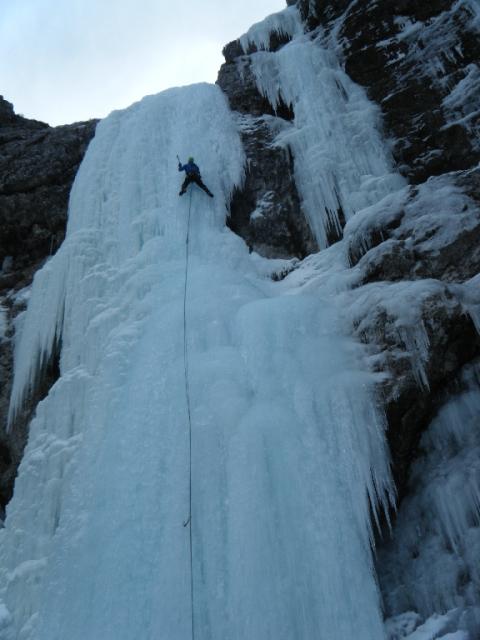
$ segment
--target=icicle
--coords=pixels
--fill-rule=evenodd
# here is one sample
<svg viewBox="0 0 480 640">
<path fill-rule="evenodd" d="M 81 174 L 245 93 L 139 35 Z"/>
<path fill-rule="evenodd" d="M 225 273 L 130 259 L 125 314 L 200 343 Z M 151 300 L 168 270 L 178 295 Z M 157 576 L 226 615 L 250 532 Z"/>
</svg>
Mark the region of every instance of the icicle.
<svg viewBox="0 0 480 640">
<path fill-rule="evenodd" d="M 396 526 L 397 535 L 388 549 L 382 554 L 381 563 L 383 570 L 381 577 L 385 591 L 388 595 L 388 608 L 395 613 L 408 609 L 415 609 L 426 616 L 458 607 L 462 609 L 477 604 L 476 587 L 480 578 L 478 559 L 480 548 L 480 436 L 477 426 L 480 415 L 480 369 L 478 364 L 466 368 L 459 383 L 459 393 L 450 397 L 433 420 L 422 438 L 420 445 L 422 454 L 413 466 L 411 474 L 411 493 L 402 506 Z"/>
<path fill-rule="evenodd" d="M 282 11 L 272 14 L 262 21 L 252 26 L 240 39 L 240 43 L 245 53 L 247 53 L 251 45 L 255 46 L 257 50 L 265 50 L 269 48 L 271 36 L 274 34 L 290 38 L 303 33 L 303 26 L 299 18 L 297 7 L 290 7 Z"/>
<path fill-rule="evenodd" d="M 290 9 L 285 10 L 290 19 L 296 15 L 299 26 L 292 42 L 273 53 L 262 51 L 251 55 L 251 65 L 259 90 L 275 108 L 281 101 L 292 106 L 295 116 L 293 126 L 278 137 L 278 142 L 288 145 L 292 149 L 295 160 L 296 183 L 302 198 L 305 212 L 321 247 L 329 245 L 328 230 L 330 226 L 340 229 L 347 220 L 357 211 L 377 202 L 387 194 L 403 186 L 405 182 L 393 169 L 393 165 L 379 132 L 380 117 L 378 108 L 368 100 L 363 89 L 353 83 L 341 68 L 333 52 L 322 47 L 319 41 L 312 41 L 309 36 L 299 34 L 301 22 L 299 15 Z M 263 28 L 269 29 L 268 19 Z"/>
</svg>

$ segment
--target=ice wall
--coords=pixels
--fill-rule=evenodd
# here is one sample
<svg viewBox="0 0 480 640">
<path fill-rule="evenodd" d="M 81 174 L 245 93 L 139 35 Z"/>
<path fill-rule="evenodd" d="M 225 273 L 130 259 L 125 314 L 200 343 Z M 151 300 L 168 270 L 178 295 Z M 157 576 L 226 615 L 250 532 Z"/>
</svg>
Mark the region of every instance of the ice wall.
<svg viewBox="0 0 480 640">
<path fill-rule="evenodd" d="M 321 248 L 328 245 L 328 228 L 334 228 L 340 233 L 342 224 L 360 210 L 377 202 L 390 192 L 403 186 L 404 180 L 394 169 L 388 148 L 381 134 L 381 123 L 378 107 L 368 100 L 364 90 L 352 82 L 342 69 L 333 45 L 327 46 L 322 32 L 304 35 L 302 22 L 297 7 L 290 7 L 280 14 L 275 14 L 250 29 L 240 40 L 245 52 L 249 43 L 255 45 L 259 51 L 250 55 L 251 65 L 259 90 L 275 108 L 281 101 L 292 106 L 295 116 L 291 127 L 282 132 L 277 141 L 290 146 L 295 160 L 295 178 L 305 212 Z M 276 32 L 291 35 L 292 40 L 276 52 L 263 51 L 268 47 L 269 33 Z"/>
<path fill-rule="evenodd" d="M 274 283 L 267 276 L 269 262 L 249 254 L 244 242 L 225 227 L 226 204 L 235 185 L 241 184 L 244 159 L 239 137 L 223 96 L 217 86 L 199 85 L 154 95 L 100 123 L 72 191 L 67 241 L 36 278 L 17 353 L 13 412 L 30 386 L 39 360 L 62 335 L 61 377 L 38 408 L 0 541 L 0 639 L 5 640 L 182 640 L 191 637 L 189 529 L 183 526 L 188 514 L 189 463 L 185 379 L 183 313 L 187 220 L 191 212 L 186 334 L 192 414 L 192 468 L 193 611 L 196 640 L 291 640 L 295 638 L 381 640 L 383 631 L 370 550 L 370 504 L 382 499 L 390 484 L 381 417 L 376 412 L 372 390 L 373 376 L 365 371 L 362 348 L 351 340 L 334 290 L 338 265 L 324 261 L 322 278 Z M 193 187 L 190 195 L 180 198 L 176 153 L 183 159 L 193 153 L 215 200 Z"/>
</svg>

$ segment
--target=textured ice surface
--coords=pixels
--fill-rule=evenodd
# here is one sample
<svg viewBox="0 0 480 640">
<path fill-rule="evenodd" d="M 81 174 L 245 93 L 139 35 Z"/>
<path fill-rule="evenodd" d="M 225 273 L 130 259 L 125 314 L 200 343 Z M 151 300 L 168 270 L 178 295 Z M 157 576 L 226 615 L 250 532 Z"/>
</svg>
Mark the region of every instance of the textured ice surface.
<svg viewBox="0 0 480 640">
<path fill-rule="evenodd" d="M 407 637 L 421 624 L 422 620 L 421 616 L 417 613 L 412 611 L 408 611 L 386 620 L 385 628 L 387 640 L 400 640 Z"/>
<path fill-rule="evenodd" d="M 459 123 L 464 125 L 470 133 L 474 148 L 479 148 L 480 144 L 480 128 L 479 121 L 480 111 L 478 108 L 480 101 L 480 68 L 475 64 L 471 64 L 466 67 L 466 75 L 457 84 L 443 101 L 443 106 L 449 114 L 448 121 L 449 125 Z"/>
<path fill-rule="evenodd" d="M 371 248 L 374 238 L 378 243 L 378 236 L 382 234 L 382 229 L 388 229 L 389 238 L 402 238 L 408 247 L 414 247 L 423 255 L 437 252 L 447 245 L 452 244 L 461 235 L 467 233 L 477 226 L 479 217 L 478 206 L 455 182 L 456 174 L 448 175 L 432 177 L 417 187 L 414 194 L 408 186 L 388 195 L 378 202 L 364 209 L 347 223 L 343 233 L 349 250 L 355 252 L 361 249 L 364 253 Z M 380 254 L 385 248 L 380 246 L 369 254 L 369 260 L 374 260 L 376 251 Z"/>
<path fill-rule="evenodd" d="M 479 365 L 466 369 L 460 384 L 460 392 L 447 401 L 421 439 L 421 455 L 412 470 L 411 480 L 412 492 L 403 505 L 396 527 L 397 533 L 381 561 L 386 570 L 382 576 L 389 610 L 397 612 L 413 607 L 425 616 L 435 611 L 446 611 L 455 607 L 468 607 L 477 604 L 480 577 L 478 559 L 480 555 L 480 433 L 478 427 L 480 418 Z M 480 629 L 480 616 L 472 611 L 471 627 L 478 633 Z"/>
<path fill-rule="evenodd" d="M 404 16 L 397 16 L 393 19 L 400 31 L 395 35 L 378 43 L 378 47 L 385 47 L 395 43 L 401 52 L 387 64 L 392 64 L 402 58 L 412 65 L 419 77 L 423 76 L 424 82 L 438 84 L 442 94 L 447 93 L 442 105 L 447 123 L 444 128 L 448 128 L 453 124 L 462 124 L 469 132 L 469 138 L 474 148 L 478 149 L 480 144 L 479 111 L 478 107 L 480 93 L 478 64 L 468 64 L 462 69 L 464 62 L 464 54 L 462 40 L 459 36 L 459 25 L 463 25 L 464 34 L 468 37 L 476 38 L 480 29 L 480 3 L 476 0 L 457 0 L 444 5 L 444 10 L 425 21 L 414 21 Z M 450 73 L 452 62 L 457 73 Z M 463 71 L 464 77 L 459 76 L 459 71 Z"/>
<path fill-rule="evenodd" d="M 294 7 L 290 7 L 282 11 L 272 14 L 265 19 L 254 25 L 240 39 L 241 45 L 245 53 L 249 50 L 249 46 L 253 45 L 259 50 L 263 50 L 268 49 L 270 42 L 271 35 L 274 34 L 291 37 L 303 34 L 303 25 L 298 18 L 298 10 Z"/>
<path fill-rule="evenodd" d="M 473 321 L 478 332 L 480 333 L 480 274 L 478 274 L 461 285 L 457 285 L 453 287 L 455 292 L 459 297 L 463 305 Z"/>
<path fill-rule="evenodd" d="M 7 321 L 6 312 L 4 308 L 0 305 L 0 342 L 5 336 L 5 334 L 7 330 Z"/>
<path fill-rule="evenodd" d="M 295 116 L 293 123 L 278 136 L 277 141 L 290 146 L 295 160 L 295 179 L 306 215 L 321 247 L 328 246 L 327 235 L 329 229 L 339 230 L 342 216 L 347 220 L 357 211 L 376 202 L 391 191 L 403 186 L 404 180 L 394 170 L 388 151 L 379 131 L 380 122 L 378 108 L 368 100 L 363 89 L 353 83 L 342 69 L 334 51 L 321 46 L 321 34 L 312 42 L 310 35 L 303 35 L 301 29 L 290 28 L 293 40 L 276 52 L 260 51 L 251 55 L 252 69 L 259 89 L 275 108 L 280 101 L 292 106 Z M 284 11 L 289 21 L 296 19 L 301 27 L 298 10 L 292 6 Z M 253 35 L 244 36 L 255 39 L 255 34 L 264 33 L 257 24 Z M 270 25 L 268 18 L 265 27 Z"/>
<path fill-rule="evenodd" d="M 342 252 L 329 252 L 291 278 L 275 284 L 267 277 L 266 261 L 249 254 L 244 242 L 225 227 L 226 204 L 234 187 L 242 182 L 244 159 L 239 136 L 223 95 L 216 86 L 199 85 L 150 97 L 100 123 L 73 187 L 66 243 L 36 277 L 17 352 L 13 412 L 33 382 L 38 360 L 48 355 L 56 339 L 62 336 L 61 376 L 37 411 L 0 542 L 0 594 L 12 620 L 0 633 L 1 640 L 182 640 L 191 637 L 191 619 L 188 514 L 189 463 L 184 361 L 183 304 L 187 219 L 191 205 L 190 261 L 187 313 L 187 335 L 192 416 L 193 560 L 195 630 L 197 640 L 287 640 L 318 637 L 319 631 L 330 640 L 381 640 L 384 635 L 370 552 L 370 505 L 389 488 L 389 470 L 384 448 L 383 419 L 377 415 L 372 394 L 373 375 L 365 372 L 362 348 L 345 335 L 348 327 L 335 292 L 346 285 L 336 277 L 346 265 Z M 194 155 L 215 200 L 195 188 L 180 200 L 176 155 Z"/>
<path fill-rule="evenodd" d="M 376 316 L 380 313 L 386 313 L 391 320 L 390 326 L 387 325 L 387 330 L 396 332 L 398 336 L 394 343 L 400 339 L 405 346 L 405 352 L 409 357 L 413 373 L 419 386 L 428 387 L 428 380 L 425 369 L 429 354 L 429 339 L 425 328 L 423 316 L 423 304 L 430 299 L 437 297 L 442 300 L 443 307 L 454 306 L 458 303 L 455 299 L 447 296 L 447 290 L 442 282 L 431 279 L 414 281 L 382 282 L 368 284 L 349 293 L 347 298 L 350 305 L 349 312 L 352 316 L 359 334 L 377 325 Z"/>
<path fill-rule="evenodd" d="M 402 614 L 391 618 L 386 621 L 385 627 L 387 640 L 474 640 L 477 636 L 464 629 L 457 628 L 466 624 L 465 616 L 460 609 L 453 609 L 442 615 L 434 614 L 422 623 L 421 617 L 418 613 L 411 611 Z"/>
</svg>

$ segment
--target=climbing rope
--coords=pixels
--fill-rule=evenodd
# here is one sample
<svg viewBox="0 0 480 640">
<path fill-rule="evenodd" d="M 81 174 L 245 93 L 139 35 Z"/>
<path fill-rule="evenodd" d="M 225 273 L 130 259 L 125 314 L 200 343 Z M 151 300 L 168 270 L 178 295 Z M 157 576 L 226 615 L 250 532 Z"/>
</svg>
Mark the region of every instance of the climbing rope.
<svg viewBox="0 0 480 640">
<path fill-rule="evenodd" d="M 189 430 L 189 443 L 188 447 L 189 469 L 189 508 L 188 517 L 183 524 L 184 527 L 189 527 L 189 544 L 190 566 L 191 617 L 191 632 L 192 640 L 195 640 L 194 609 L 194 592 L 193 569 L 192 519 L 192 430 L 188 361 L 187 332 L 187 297 L 189 262 L 189 243 L 190 223 L 192 200 L 192 190 L 190 190 L 190 196 L 188 218 L 187 223 L 186 246 L 185 276 L 184 283 L 183 320 L 184 348 L 185 391 Z"/>
</svg>

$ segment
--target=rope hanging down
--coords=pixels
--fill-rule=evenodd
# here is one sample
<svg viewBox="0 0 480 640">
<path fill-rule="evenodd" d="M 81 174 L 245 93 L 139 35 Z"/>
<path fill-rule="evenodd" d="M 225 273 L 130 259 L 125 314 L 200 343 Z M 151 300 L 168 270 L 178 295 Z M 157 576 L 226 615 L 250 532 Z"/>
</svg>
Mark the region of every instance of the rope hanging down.
<svg viewBox="0 0 480 640">
<path fill-rule="evenodd" d="M 190 577 L 191 613 L 191 632 L 192 640 L 195 640 L 194 609 L 194 592 L 193 569 L 192 519 L 192 430 L 188 361 L 187 334 L 187 297 L 189 262 L 189 243 L 190 223 L 192 200 L 192 190 L 190 190 L 190 198 L 187 224 L 186 245 L 186 254 L 184 288 L 183 315 L 184 355 L 185 388 L 189 433 L 188 447 L 189 469 L 189 508 L 188 517 L 182 526 L 189 528 Z"/>
</svg>

